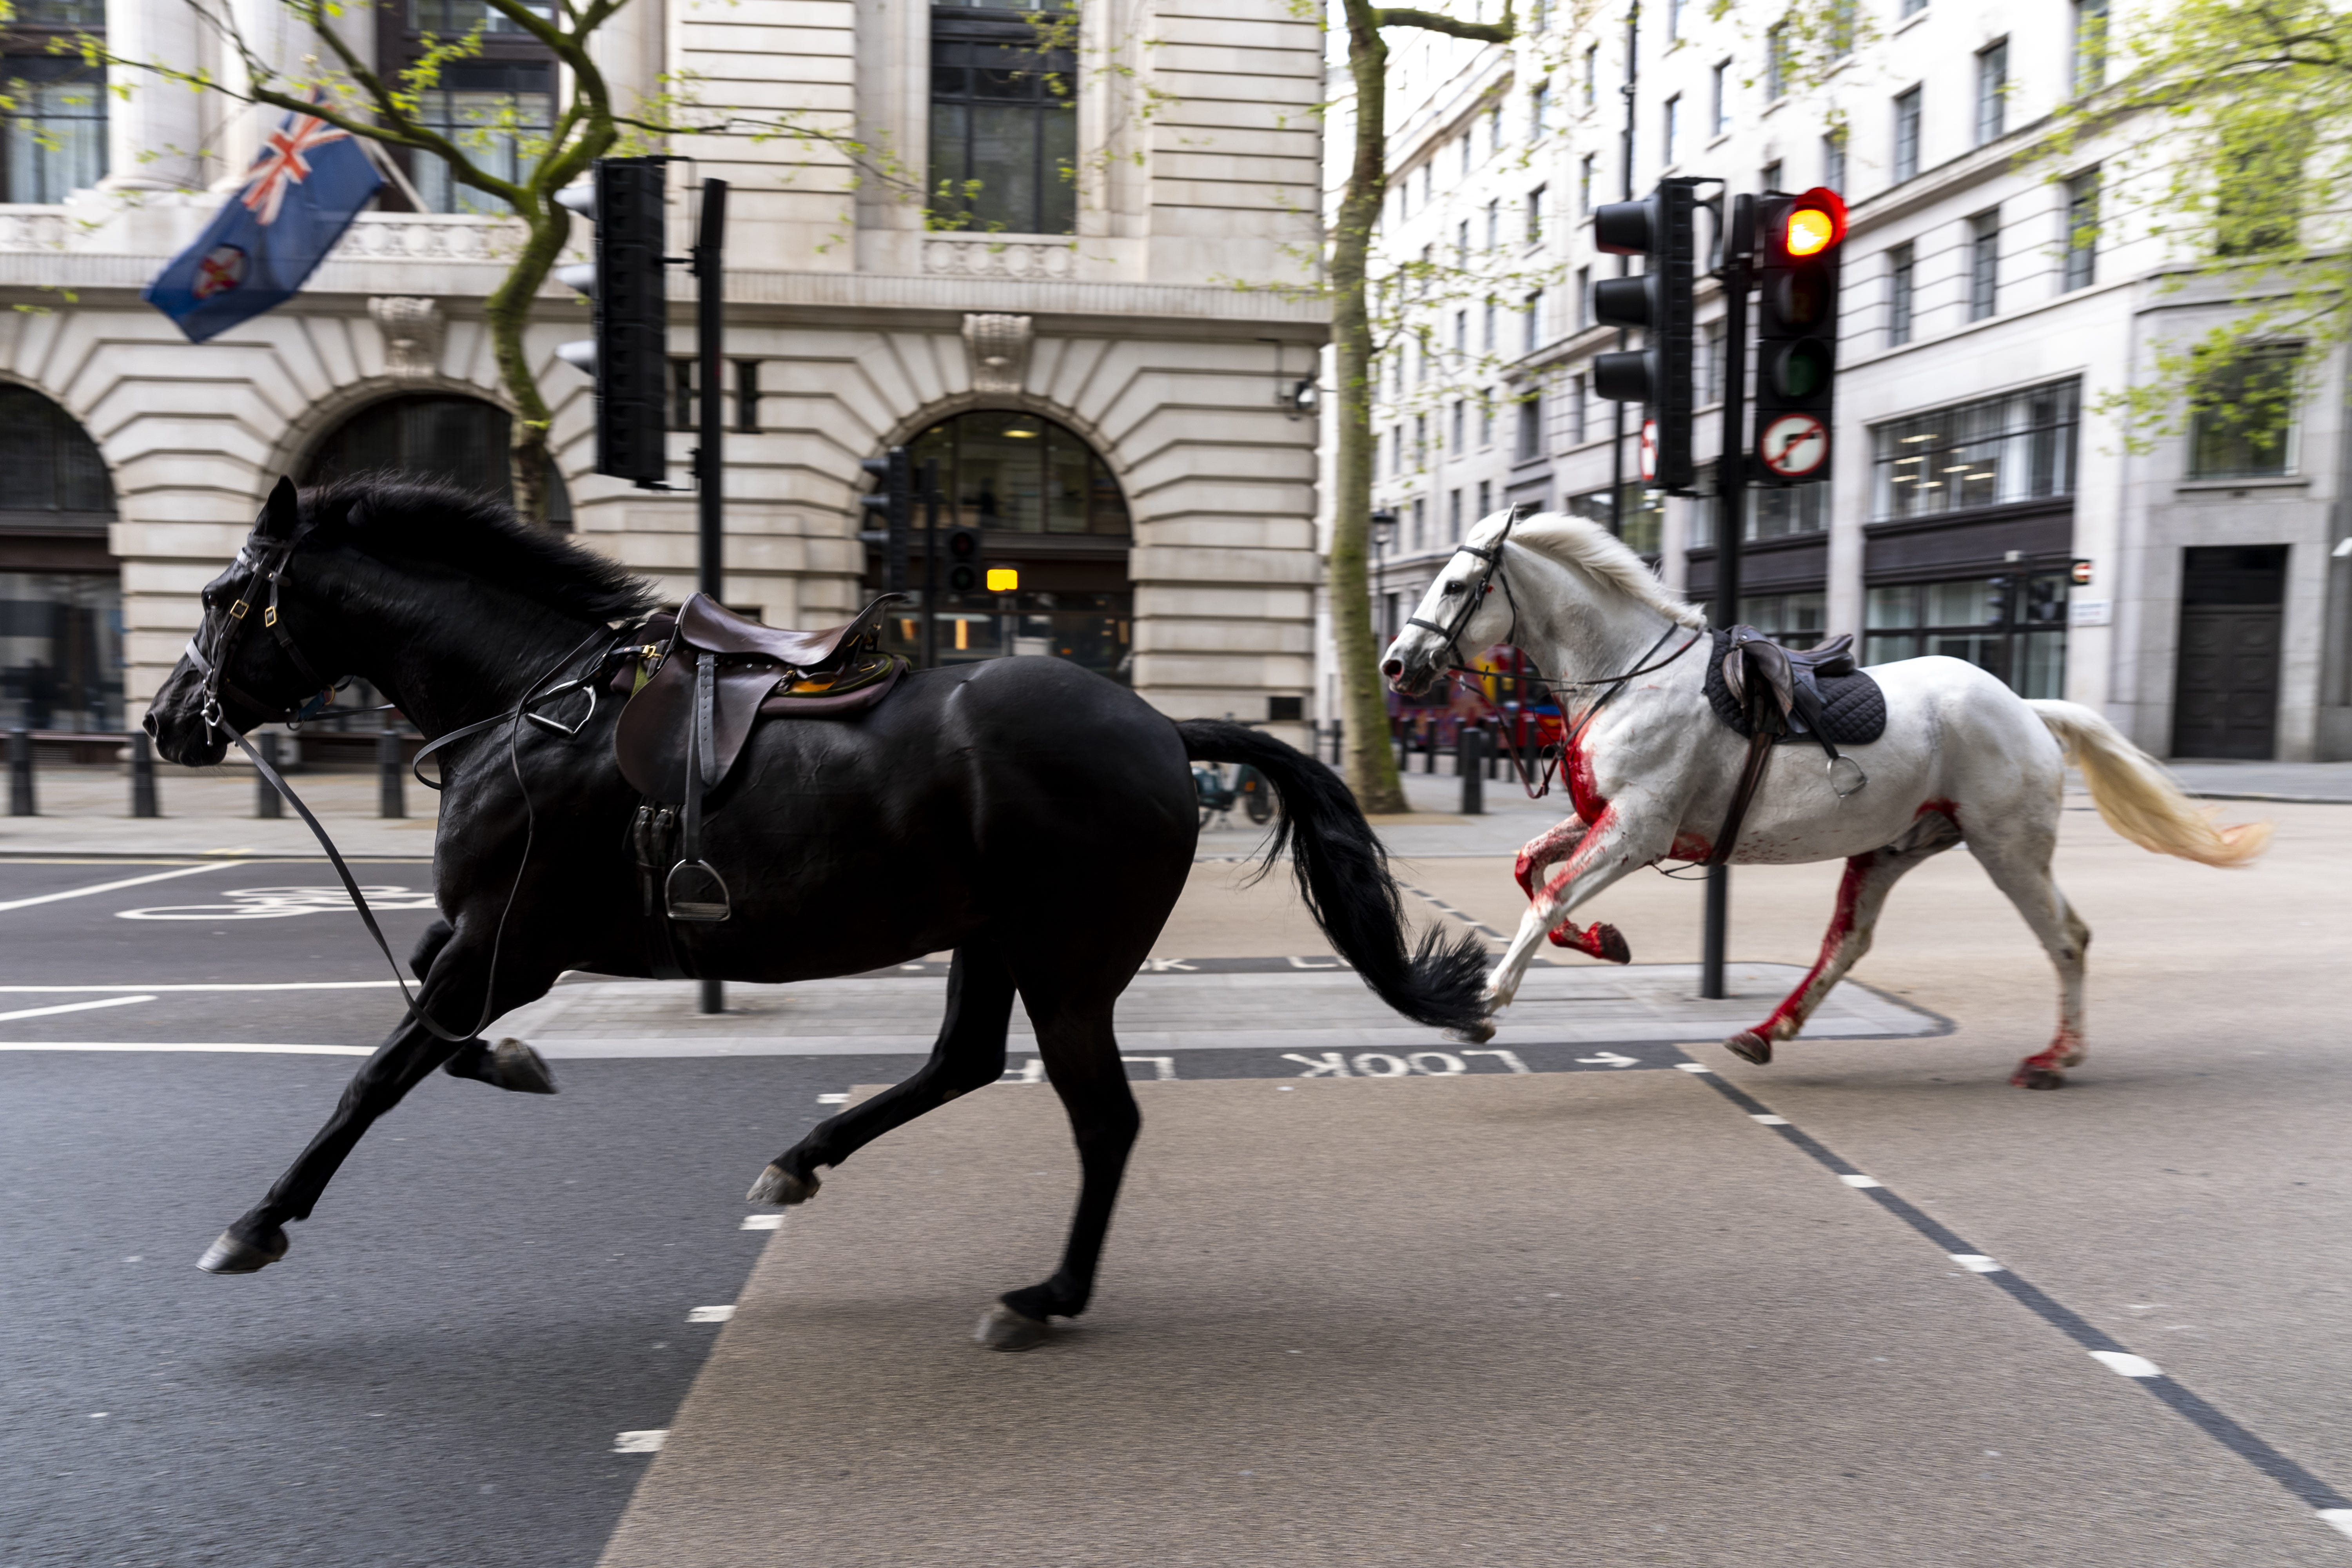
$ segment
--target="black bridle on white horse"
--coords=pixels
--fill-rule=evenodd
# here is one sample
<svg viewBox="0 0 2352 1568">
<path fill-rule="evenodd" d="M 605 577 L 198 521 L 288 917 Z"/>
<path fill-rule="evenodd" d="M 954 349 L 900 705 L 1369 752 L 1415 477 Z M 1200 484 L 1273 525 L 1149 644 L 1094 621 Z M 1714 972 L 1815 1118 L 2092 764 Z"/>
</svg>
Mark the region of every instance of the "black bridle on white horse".
<svg viewBox="0 0 2352 1568">
<path fill-rule="evenodd" d="M 412 1017 L 436 1037 L 458 1046 L 475 1039 L 495 1016 L 498 956 L 505 927 L 529 866 L 536 816 L 515 746 L 524 720 L 566 737 L 576 735 L 597 710 L 596 680 L 606 669 L 615 636 L 601 626 L 529 687 L 512 709 L 436 737 L 417 752 L 412 769 L 431 752 L 503 723 L 509 725 L 509 760 L 524 801 L 527 826 L 522 856 L 491 946 L 482 1016 L 467 1034 L 450 1033 L 423 1012 L 352 872 L 322 825 L 278 772 L 226 717 L 224 696 L 257 713 L 252 723 L 300 721 L 320 712 L 331 701 L 337 684 L 320 677 L 289 632 L 280 602 L 283 575 L 298 544 L 311 530 L 299 524 L 279 540 L 264 536 L 263 528 L 282 498 L 275 493 L 233 563 L 245 569 L 226 610 L 207 603 L 204 617 L 184 653 L 202 679 L 200 713 L 209 730 L 231 740 L 268 784 L 293 807 L 317 838 L 393 973 Z M 259 619 L 316 695 L 276 710 L 230 680 L 226 674 L 249 623 L 263 582 L 268 592 Z M 588 713 L 569 726 L 536 711 L 538 706 L 576 690 L 589 697 Z M 600 640 L 609 645 L 590 673 L 550 687 L 547 683 Z M 279 480 L 285 506 L 293 506 L 290 481 Z M 440 788 L 418 773 L 419 783 Z"/>
</svg>

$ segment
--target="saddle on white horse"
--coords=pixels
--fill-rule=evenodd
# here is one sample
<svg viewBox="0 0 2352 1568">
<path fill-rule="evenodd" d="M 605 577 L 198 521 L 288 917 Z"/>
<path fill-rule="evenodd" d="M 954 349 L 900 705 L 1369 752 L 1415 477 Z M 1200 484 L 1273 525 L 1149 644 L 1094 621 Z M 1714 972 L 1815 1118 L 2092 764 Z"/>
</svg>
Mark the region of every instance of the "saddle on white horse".
<svg viewBox="0 0 2352 1568">
<path fill-rule="evenodd" d="M 1857 668 L 1852 653 L 1853 634 L 1843 634 L 1811 650 L 1790 649 L 1770 640 L 1754 627 L 1743 625 L 1713 631 L 1704 691 L 1717 716 L 1750 742 L 1745 765 L 1724 823 L 1705 862 L 1717 865 L 1728 861 L 1773 745 L 1809 739 L 1823 750 L 1837 794 L 1851 795 L 1868 783 L 1859 764 L 1838 752 L 1838 744 L 1864 745 L 1881 739 L 1888 721 L 1885 697 L 1875 679 Z M 1841 764 L 1853 783 L 1844 788 Z"/>
</svg>

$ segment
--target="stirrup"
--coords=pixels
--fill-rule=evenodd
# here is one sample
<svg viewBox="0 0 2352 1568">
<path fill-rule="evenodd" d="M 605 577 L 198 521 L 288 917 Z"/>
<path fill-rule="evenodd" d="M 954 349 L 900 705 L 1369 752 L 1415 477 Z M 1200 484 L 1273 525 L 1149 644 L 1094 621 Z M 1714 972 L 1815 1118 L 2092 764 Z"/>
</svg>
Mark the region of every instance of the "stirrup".
<svg viewBox="0 0 2352 1568">
<path fill-rule="evenodd" d="M 686 922 L 716 923 L 729 920 L 732 910 L 728 889 L 719 872 L 707 860 L 679 860 L 668 872 L 664 888 L 666 909 L 670 920 Z"/>
</svg>

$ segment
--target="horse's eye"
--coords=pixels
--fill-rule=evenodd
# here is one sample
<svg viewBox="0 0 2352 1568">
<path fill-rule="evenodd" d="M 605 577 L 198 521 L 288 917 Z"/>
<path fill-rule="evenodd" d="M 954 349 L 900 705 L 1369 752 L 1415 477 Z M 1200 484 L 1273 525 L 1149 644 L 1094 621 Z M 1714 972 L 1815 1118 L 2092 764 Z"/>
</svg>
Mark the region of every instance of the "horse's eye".
<svg viewBox="0 0 2352 1568">
<path fill-rule="evenodd" d="M 1459 580 L 1447 580 L 1441 584 L 1441 593 L 1446 595 L 1457 595 L 1464 592 L 1465 584 Z"/>
</svg>

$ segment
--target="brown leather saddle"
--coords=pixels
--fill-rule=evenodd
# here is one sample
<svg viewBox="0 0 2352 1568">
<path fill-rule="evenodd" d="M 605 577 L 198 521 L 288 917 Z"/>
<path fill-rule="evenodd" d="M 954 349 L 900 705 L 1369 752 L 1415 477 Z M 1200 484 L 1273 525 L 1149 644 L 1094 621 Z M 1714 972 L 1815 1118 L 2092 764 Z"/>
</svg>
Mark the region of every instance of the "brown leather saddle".
<svg viewBox="0 0 2352 1568">
<path fill-rule="evenodd" d="M 1826 755 L 1832 790 L 1843 799 L 1869 782 L 1857 762 L 1837 751 L 1837 741 L 1861 745 L 1880 738 L 1885 724 L 1885 700 L 1874 679 L 1858 669 L 1853 652 L 1853 634 L 1843 634 L 1810 650 L 1792 649 L 1774 642 L 1752 626 L 1741 625 L 1714 633 L 1714 666 L 1707 671 L 1706 695 L 1723 721 L 1748 739 L 1748 755 L 1730 805 L 1705 863 L 1712 866 L 1728 861 L 1774 744 L 1804 738 L 1817 743 Z"/>
<path fill-rule="evenodd" d="M 728 920 L 732 905 L 724 879 L 700 852 L 707 797 L 725 783 L 757 722 L 771 718 L 839 718 L 875 706 L 893 689 L 908 666 L 879 647 L 884 609 L 899 595 L 877 596 L 847 623 L 815 632 L 766 626 L 697 593 L 672 616 L 657 616 L 646 624 L 646 641 L 617 679 L 630 694 L 614 735 L 616 758 L 623 777 L 646 797 L 635 817 L 631 835 L 649 917 L 667 921 L 710 923 Z"/>
</svg>

